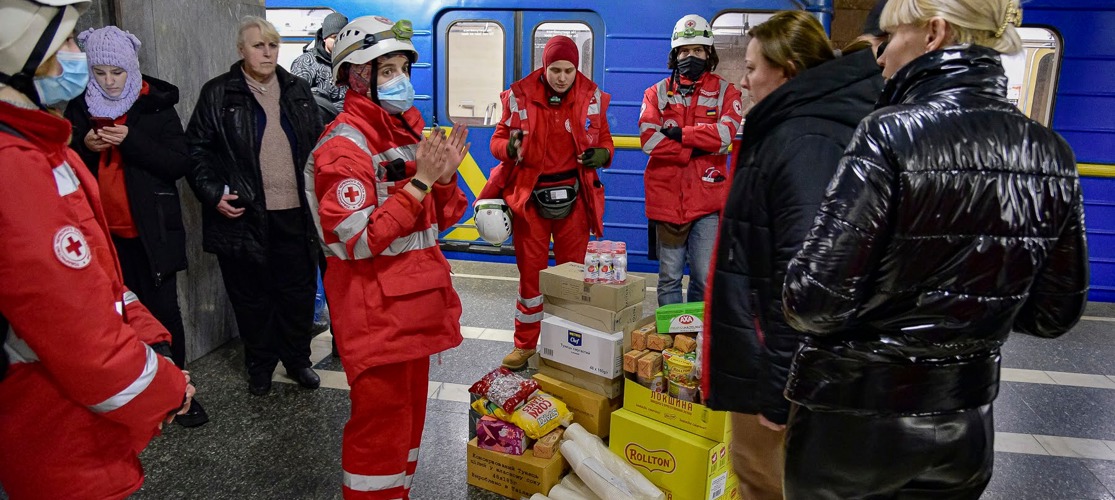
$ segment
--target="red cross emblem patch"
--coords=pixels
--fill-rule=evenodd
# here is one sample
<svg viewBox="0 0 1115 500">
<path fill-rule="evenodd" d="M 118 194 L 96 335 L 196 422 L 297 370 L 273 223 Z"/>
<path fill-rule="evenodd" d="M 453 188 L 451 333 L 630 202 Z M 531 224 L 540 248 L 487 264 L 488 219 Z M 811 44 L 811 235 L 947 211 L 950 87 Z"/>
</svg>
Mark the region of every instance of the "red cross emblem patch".
<svg viewBox="0 0 1115 500">
<path fill-rule="evenodd" d="M 53 248 L 58 259 L 66 266 L 76 269 L 82 269 L 90 264 L 92 253 L 82 233 L 76 227 L 70 226 L 63 226 L 55 235 L 53 241 Z"/>
<path fill-rule="evenodd" d="M 338 186 L 336 191 L 336 195 L 339 202 L 345 209 L 354 211 L 360 209 L 363 205 L 366 199 L 366 191 L 362 182 L 356 179 L 350 178 L 341 182 Z"/>
</svg>

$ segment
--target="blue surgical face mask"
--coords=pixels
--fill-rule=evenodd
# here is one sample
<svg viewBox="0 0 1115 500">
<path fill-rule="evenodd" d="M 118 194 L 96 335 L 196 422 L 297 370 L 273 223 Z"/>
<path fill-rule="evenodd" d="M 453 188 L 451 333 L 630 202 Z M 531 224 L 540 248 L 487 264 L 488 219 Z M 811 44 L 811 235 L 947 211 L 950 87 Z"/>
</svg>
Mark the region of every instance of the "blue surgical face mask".
<svg viewBox="0 0 1115 500">
<path fill-rule="evenodd" d="M 79 52 L 72 52 L 60 51 L 56 53 L 56 57 L 62 67 L 62 74 L 57 76 L 35 77 L 34 84 L 39 95 L 40 101 L 43 106 L 49 106 L 72 100 L 80 96 L 86 88 L 89 78 L 89 73 L 86 54 Z"/>
<path fill-rule="evenodd" d="M 415 93 L 408 76 L 404 74 L 401 74 L 377 87 L 377 95 L 381 105 L 388 113 L 393 114 L 401 113 L 411 108 L 413 104 Z"/>
</svg>

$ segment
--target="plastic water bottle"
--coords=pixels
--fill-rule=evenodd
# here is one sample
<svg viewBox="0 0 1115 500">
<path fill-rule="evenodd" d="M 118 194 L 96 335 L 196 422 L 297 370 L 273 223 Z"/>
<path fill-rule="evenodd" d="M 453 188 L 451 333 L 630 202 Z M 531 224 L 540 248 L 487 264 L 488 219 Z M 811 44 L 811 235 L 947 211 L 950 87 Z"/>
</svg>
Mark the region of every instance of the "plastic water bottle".
<svg viewBox="0 0 1115 500">
<path fill-rule="evenodd" d="M 599 282 L 606 283 L 614 283 L 614 272 L 613 265 L 614 261 L 613 246 L 613 242 L 609 241 L 602 241 L 599 249 L 600 261 L 600 273 Z"/>
<path fill-rule="evenodd" d="M 587 283 L 595 283 L 599 281 L 600 276 L 599 269 L 601 262 L 598 246 L 598 242 L 594 241 L 590 241 L 587 246 L 584 264 L 584 281 Z"/>
<path fill-rule="evenodd" d="M 613 254 L 613 269 L 614 283 L 621 284 L 625 283 L 627 276 L 627 257 L 626 242 L 616 242 Z"/>
</svg>

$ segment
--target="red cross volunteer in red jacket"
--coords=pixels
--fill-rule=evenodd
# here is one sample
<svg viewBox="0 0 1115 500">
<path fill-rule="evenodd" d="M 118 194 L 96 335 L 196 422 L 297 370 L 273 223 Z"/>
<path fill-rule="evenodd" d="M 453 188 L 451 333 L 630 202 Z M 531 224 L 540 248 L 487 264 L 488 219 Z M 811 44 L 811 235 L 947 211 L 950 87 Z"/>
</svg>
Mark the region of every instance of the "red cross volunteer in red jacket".
<svg viewBox="0 0 1115 500">
<path fill-rule="evenodd" d="M 344 429 L 342 457 L 344 499 L 407 499 L 417 464 L 426 407 L 430 355 L 460 345 L 461 303 L 451 283 L 450 266 L 437 245 L 438 230 L 458 222 L 467 207 L 467 200 L 457 185 L 456 170 L 467 151 L 465 128 L 455 129 L 447 140 L 439 129 L 423 140 L 423 118 L 413 104 L 414 91 L 409 80 L 410 66 L 419 57 L 410 40 L 412 32 L 409 20 L 395 23 L 377 15 L 355 19 L 341 31 L 332 64 L 336 82 L 349 85 L 343 111 L 325 131 L 307 164 L 307 190 L 328 261 L 323 283 L 330 302 L 332 328 L 351 390 L 351 416 Z"/>
<path fill-rule="evenodd" d="M 503 367 L 521 369 L 535 352 L 543 312 L 538 273 L 547 267 L 551 238 L 557 263 L 583 262 L 590 232 L 600 238 L 603 231 L 604 190 L 596 169 L 608 166 L 615 151 L 606 117 L 610 96 L 602 91 L 586 76 L 578 71 L 579 57 L 576 43 L 566 36 L 555 36 L 548 41 L 543 52 L 543 66 L 517 82 L 501 95 L 503 110 L 490 144 L 491 153 L 502 162 L 492 171 L 489 181 L 478 199 L 503 198 L 512 211 L 513 242 L 520 279 L 515 325 L 515 348 L 503 361 Z"/>
<path fill-rule="evenodd" d="M 640 137 L 643 149 L 650 157 L 645 172 L 646 213 L 656 244 L 654 249 L 659 260 L 658 304 L 665 305 L 682 302 L 681 283 L 687 261 L 690 271 L 690 280 L 686 298 L 690 302 L 702 301 L 718 225 L 718 216 L 726 200 L 728 189 L 727 151 L 740 124 L 742 108 L 740 91 L 723 78 L 713 73 L 718 63 L 710 24 L 700 16 L 691 14 L 683 17 L 675 24 L 668 66 L 672 71 L 671 75 L 645 91 L 640 118 Z"/>
<path fill-rule="evenodd" d="M 0 384 L 0 484 L 12 499 L 125 498 L 143 485 L 143 471 L 137 456 L 171 414 L 181 409 L 193 391 L 186 376 L 168 359 L 170 335 L 124 286 L 95 181 L 76 153 L 68 148 L 71 124 L 44 110 L 80 96 L 88 79 L 87 60 L 70 37 L 77 20 L 89 4 L 88 0 L 0 0 L 0 144 L 0 235 L 0 307 L 4 365 L 10 363 Z"/>
</svg>

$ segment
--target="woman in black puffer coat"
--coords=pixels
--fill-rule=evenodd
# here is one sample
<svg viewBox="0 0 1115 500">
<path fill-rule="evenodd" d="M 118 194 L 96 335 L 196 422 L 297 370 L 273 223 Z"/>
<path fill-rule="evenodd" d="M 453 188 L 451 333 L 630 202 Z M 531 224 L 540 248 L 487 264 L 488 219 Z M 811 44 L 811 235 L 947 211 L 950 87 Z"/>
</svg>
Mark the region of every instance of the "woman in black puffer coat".
<svg viewBox="0 0 1115 500">
<path fill-rule="evenodd" d="M 882 87 L 881 71 L 870 49 L 836 58 L 819 22 L 804 11 L 781 12 L 750 31 L 757 58 L 748 47 L 748 64 L 753 68 L 745 84 L 757 102 L 746 117 L 742 143 L 727 202 L 723 210 L 706 306 L 704 397 L 713 409 L 733 411 L 733 466 L 740 478 L 741 497 L 757 500 L 782 499 L 782 441 L 790 403 L 782 396 L 791 359 L 802 335 L 787 326 L 782 316 L 781 293 L 785 268 L 803 241 L 843 152 L 859 121 L 871 112 Z M 765 59 L 774 62 L 787 46 L 795 56 L 781 64 L 802 70 L 785 74 L 791 78 L 764 96 Z"/>
<path fill-rule="evenodd" d="M 1022 20 L 1015 0 L 890 0 L 881 22 L 892 38 L 880 60 L 889 79 L 876 112 L 862 122 L 842 160 L 806 242 L 788 268 L 783 296 L 789 325 L 811 334 L 794 358 L 786 393 L 797 405 L 791 415 L 787 439 L 786 498 L 978 498 L 991 477 L 994 434 L 991 405 L 999 390 L 999 348 L 1011 330 L 1051 338 L 1067 332 L 1082 315 L 1089 286 L 1081 191 L 1071 149 L 1060 136 L 1023 115 L 1006 98 L 1006 79 L 999 54 L 1017 52 L 1022 45 L 1012 25 Z"/>
</svg>

